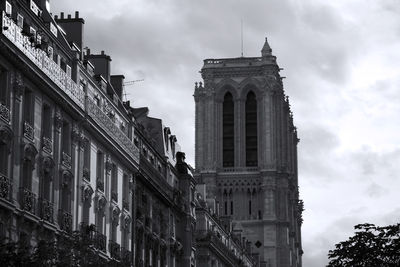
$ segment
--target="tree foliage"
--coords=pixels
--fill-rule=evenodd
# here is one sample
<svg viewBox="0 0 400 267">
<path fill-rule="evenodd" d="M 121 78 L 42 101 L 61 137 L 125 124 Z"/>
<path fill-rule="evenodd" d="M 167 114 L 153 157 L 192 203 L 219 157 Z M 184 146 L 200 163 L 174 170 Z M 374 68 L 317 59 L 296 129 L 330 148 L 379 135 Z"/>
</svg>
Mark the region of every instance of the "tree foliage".
<svg viewBox="0 0 400 267">
<path fill-rule="evenodd" d="M 109 266 L 116 267 L 131 266 L 129 260 L 125 259 L 121 261 L 111 260 L 101 256 L 99 251 L 94 248 L 91 236 L 91 229 L 87 228 L 85 231 L 76 231 L 69 235 L 61 235 L 55 240 L 40 240 L 34 247 L 20 242 L 9 241 L 0 243 L 0 266 L 19 267 L 31 266 L 34 267 L 103 267 Z"/>
<path fill-rule="evenodd" d="M 327 267 L 376 267 L 396 267 L 400 266 L 400 224 L 392 225 L 381 227 L 366 223 L 367 224 L 360 224 L 355 226 L 356 233 L 347 240 L 336 244 L 334 250 L 330 250 L 328 254 L 330 261 Z"/>
</svg>

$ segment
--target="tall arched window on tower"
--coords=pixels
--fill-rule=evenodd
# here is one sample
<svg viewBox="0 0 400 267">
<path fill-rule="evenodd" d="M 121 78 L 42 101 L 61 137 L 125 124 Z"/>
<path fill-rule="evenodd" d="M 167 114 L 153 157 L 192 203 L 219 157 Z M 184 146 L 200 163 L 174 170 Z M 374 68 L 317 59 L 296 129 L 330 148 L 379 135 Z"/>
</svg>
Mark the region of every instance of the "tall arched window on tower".
<svg viewBox="0 0 400 267">
<path fill-rule="evenodd" d="M 234 166 L 234 106 L 232 94 L 228 92 L 225 95 L 223 105 L 223 167 L 230 167 Z"/>
<path fill-rule="evenodd" d="M 246 136 L 246 166 L 257 166 L 258 162 L 257 149 L 257 103 L 255 93 L 251 91 L 247 95 L 245 109 Z"/>
</svg>

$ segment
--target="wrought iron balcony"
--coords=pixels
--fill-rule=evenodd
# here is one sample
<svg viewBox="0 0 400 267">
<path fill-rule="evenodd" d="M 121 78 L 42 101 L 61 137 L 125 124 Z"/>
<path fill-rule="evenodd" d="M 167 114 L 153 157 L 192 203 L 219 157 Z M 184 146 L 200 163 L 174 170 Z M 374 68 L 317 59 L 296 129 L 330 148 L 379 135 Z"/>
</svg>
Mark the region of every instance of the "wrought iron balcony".
<svg viewBox="0 0 400 267">
<path fill-rule="evenodd" d="M 61 230 L 62 230 L 69 233 L 72 231 L 72 216 L 69 212 L 62 210 L 60 210 L 59 213 L 59 222 Z"/>
<path fill-rule="evenodd" d="M 114 241 L 110 240 L 109 241 L 109 248 L 110 256 L 115 259 L 119 260 L 121 257 L 120 245 Z"/>
<path fill-rule="evenodd" d="M 106 252 L 106 236 L 98 232 L 95 232 L 94 239 L 94 244 L 95 248 L 96 248 L 101 251 Z"/>
<path fill-rule="evenodd" d="M 22 209 L 33 214 L 35 214 L 36 206 L 36 195 L 32 192 L 26 188 L 22 187 L 21 189 L 20 187 L 20 204 Z"/>
<path fill-rule="evenodd" d="M 44 220 L 52 223 L 53 221 L 53 203 L 43 198 L 39 200 L 40 206 L 40 217 Z"/>
<path fill-rule="evenodd" d="M 51 139 L 47 137 L 43 137 L 42 142 L 43 142 L 42 145 L 43 151 L 48 152 L 46 153 L 52 154 L 53 148 L 53 143 L 52 139 Z"/>
<path fill-rule="evenodd" d="M 64 152 L 62 152 L 62 164 L 66 167 L 70 169 L 72 165 L 71 164 L 71 156 Z"/>
<path fill-rule="evenodd" d="M 10 180 L 5 176 L 1 174 L 0 175 L 0 198 L 6 199 L 9 200 L 10 198 L 11 193 L 12 189 L 12 184 Z"/>
<path fill-rule="evenodd" d="M 9 123 L 10 121 L 10 112 L 9 108 L 5 105 L 1 103 L 0 104 L 0 117 L 4 122 Z"/>
<path fill-rule="evenodd" d="M 53 59 L 48 57 L 47 53 L 39 48 L 30 45 L 29 36 L 23 34 L 20 27 L 10 18 L 9 18 L 3 10 L 2 15 L 2 34 L 8 39 L 24 54 L 41 70 L 65 93 L 80 107 L 84 110 L 84 105 L 85 93 L 79 87 L 61 68 Z"/>
<path fill-rule="evenodd" d="M 34 130 L 33 126 L 31 126 L 28 122 L 24 122 L 24 136 L 28 139 L 32 141 L 34 140 Z"/>
</svg>

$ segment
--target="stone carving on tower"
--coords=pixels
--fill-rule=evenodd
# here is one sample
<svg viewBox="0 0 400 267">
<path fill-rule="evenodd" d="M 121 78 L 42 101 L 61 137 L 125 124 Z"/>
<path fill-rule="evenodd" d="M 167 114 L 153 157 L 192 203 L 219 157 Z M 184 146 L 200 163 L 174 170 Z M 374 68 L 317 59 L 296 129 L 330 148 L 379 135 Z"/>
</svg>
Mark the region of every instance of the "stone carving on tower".
<svg viewBox="0 0 400 267">
<path fill-rule="evenodd" d="M 298 207 L 299 199 L 297 165 L 297 130 L 293 123 L 293 118 L 288 99 L 285 95 L 279 67 L 266 38 L 260 57 L 246 57 L 219 59 L 205 59 L 201 72 L 204 83 L 196 83 L 194 97 L 196 106 L 195 113 L 195 162 L 196 166 L 195 177 L 197 181 L 207 185 L 207 196 L 216 198 L 219 204 L 219 215 L 230 216 L 233 220 L 234 230 L 241 231 L 243 236 L 252 242 L 252 252 L 260 254 L 260 266 L 278 267 L 301 266 L 302 247 L 301 242 L 301 211 Z"/>
</svg>

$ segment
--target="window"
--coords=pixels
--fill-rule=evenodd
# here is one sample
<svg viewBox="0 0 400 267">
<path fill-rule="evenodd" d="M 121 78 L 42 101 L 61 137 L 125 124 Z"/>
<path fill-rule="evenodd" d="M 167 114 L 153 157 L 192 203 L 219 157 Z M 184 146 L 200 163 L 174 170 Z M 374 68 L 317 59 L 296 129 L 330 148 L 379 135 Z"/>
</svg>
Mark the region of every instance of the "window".
<svg viewBox="0 0 400 267">
<path fill-rule="evenodd" d="M 34 101 L 33 92 L 27 89 L 26 88 L 24 92 L 23 105 L 23 113 L 24 121 L 30 125 L 31 126 L 33 126 L 34 112 Z"/>
<path fill-rule="evenodd" d="M 116 202 L 118 202 L 118 169 L 116 164 L 112 164 L 111 177 L 111 199 L 115 201 Z"/>
<path fill-rule="evenodd" d="M 17 25 L 21 28 L 23 28 L 24 17 L 20 14 L 18 12 L 17 19 Z"/>
<path fill-rule="evenodd" d="M 230 214 L 233 215 L 233 201 L 231 201 L 230 204 Z"/>
<path fill-rule="evenodd" d="M 234 166 L 234 106 L 232 94 L 228 92 L 225 95 L 223 105 L 223 167 L 230 167 Z"/>
<path fill-rule="evenodd" d="M 258 166 L 257 143 L 257 103 L 255 94 L 251 90 L 247 96 L 245 107 L 246 139 L 246 166 Z"/>
<path fill-rule="evenodd" d="M 62 127 L 62 133 L 61 131 L 62 139 L 61 138 L 62 146 L 62 151 L 69 155 L 70 157 L 71 153 L 71 138 L 70 125 L 68 122 L 64 121 Z"/>
<path fill-rule="evenodd" d="M 86 180 L 90 181 L 90 162 L 91 146 L 90 141 L 87 139 L 86 138 L 84 143 L 83 160 L 83 175 Z"/>
<path fill-rule="evenodd" d="M 43 137 L 51 139 L 51 110 L 49 106 L 45 104 L 43 105 L 42 114 L 42 135 Z"/>
<path fill-rule="evenodd" d="M 98 151 L 97 154 L 97 167 L 96 171 L 97 187 L 99 189 L 102 191 L 104 191 L 104 154 L 100 151 Z"/>
<path fill-rule="evenodd" d="M 0 103 L 2 111 L 2 112 L 0 115 L 2 118 L 8 121 L 9 121 L 9 116 L 10 116 L 9 112 L 9 108 L 5 108 L 9 106 L 9 95 L 8 76 L 8 72 L 2 69 L 0 69 Z M 3 114 L 4 111 L 8 112 L 6 113 L 8 114 Z"/>
<path fill-rule="evenodd" d="M 250 199 L 248 204 L 250 205 L 248 205 L 249 207 L 248 211 L 249 209 L 249 215 L 253 214 L 252 213 L 252 203 Z"/>
<path fill-rule="evenodd" d="M 32 162 L 29 160 L 24 160 L 23 163 L 23 167 L 22 174 L 23 172 L 22 187 L 25 188 L 31 191 L 32 181 L 32 173 L 33 169 Z"/>
<path fill-rule="evenodd" d="M 54 55 L 54 52 L 53 47 L 49 46 L 48 46 L 47 50 L 47 54 L 50 59 L 53 59 Z"/>
<path fill-rule="evenodd" d="M 127 174 L 124 174 L 123 177 L 123 207 L 128 210 L 129 210 L 129 178 Z"/>
<path fill-rule="evenodd" d="M 0 175 L 2 174 L 6 176 L 8 176 L 8 149 L 6 144 L 1 142 L 0 143 Z"/>
<path fill-rule="evenodd" d="M 11 16 L 12 14 L 12 6 L 8 1 L 4 2 L 6 3 L 6 10 L 5 10 L 7 15 Z"/>
<path fill-rule="evenodd" d="M 227 201 L 224 201 L 224 214 L 227 215 L 228 213 L 228 205 Z"/>
</svg>

